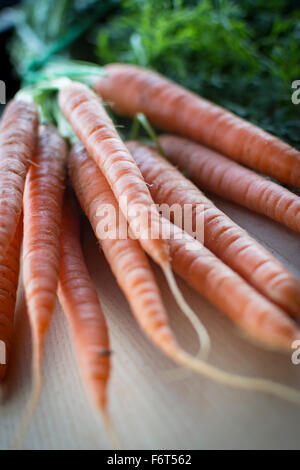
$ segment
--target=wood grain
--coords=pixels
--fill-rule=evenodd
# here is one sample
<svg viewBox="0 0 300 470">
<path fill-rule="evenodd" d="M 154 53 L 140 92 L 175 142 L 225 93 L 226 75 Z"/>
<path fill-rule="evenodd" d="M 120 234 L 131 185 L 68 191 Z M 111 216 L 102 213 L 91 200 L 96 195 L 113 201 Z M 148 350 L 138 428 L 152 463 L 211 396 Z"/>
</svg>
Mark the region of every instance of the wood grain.
<svg viewBox="0 0 300 470">
<path fill-rule="evenodd" d="M 172 380 L 170 371 L 174 371 L 174 365 L 157 350 L 140 331 L 106 263 L 88 226 L 85 221 L 83 242 L 88 266 L 98 290 L 101 301 L 109 323 L 113 352 L 113 370 L 110 388 L 110 410 L 124 448 L 131 449 L 295 449 L 299 448 L 300 410 L 279 400 L 262 395 L 231 390 L 189 373 Z M 102 449 L 109 448 L 102 426 L 90 404 L 78 374 L 67 323 L 58 305 L 47 340 L 44 368 L 44 387 L 41 402 L 28 431 L 25 445 L 26 449 Z M 246 341 L 224 316 L 185 284 L 180 282 L 185 296 L 207 326 L 212 338 L 213 350 L 211 362 L 227 370 L 255 376 L 267 377 L 300 388 L 300 366 L 292 365 L 290 357 L 262 350 Z M 0 449 L 10 449 L 30 390 L 30 336 L 24 303 L 24 296 L 21 288 L 18 303 L 14 352 L 7 382 L 3 388 L 0 410 Z M 265 245 L 300 278 L 300 239 L 298 235 L 261 216 L 253 214 L 234 205 L 215 199 L 216 204 Z M 167 287 L 159 270 L 155 266 L 155 273 L 160 284 L 173 326 L 183 345 L 192 351 L 196 350 L 197 344 L 195 335 L 169 295 Z"/>
</svg>

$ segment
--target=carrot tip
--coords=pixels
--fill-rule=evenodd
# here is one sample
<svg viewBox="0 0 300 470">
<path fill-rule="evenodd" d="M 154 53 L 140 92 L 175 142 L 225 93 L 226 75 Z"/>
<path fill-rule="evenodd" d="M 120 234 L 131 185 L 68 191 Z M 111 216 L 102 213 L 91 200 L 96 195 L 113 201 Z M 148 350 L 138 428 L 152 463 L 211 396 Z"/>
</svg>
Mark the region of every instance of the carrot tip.
<svg viewBox="0 0 300 470">
<path fill-rule="evenodd" d="M 107 412 L 101 410 L 101 414 L 104 426 L 110 443 L 113 450 L 122 450 L 122 446 L 121 445 L 113 424 Z"/>
<path fill-rule="evenodd" d="M 196 356 L 205 359 L 209 356 L 211 347 L 210 338 L 206 329 L 198 317 L 195 313 L 187 303 L 178 287 L 172 270 L 169 264 L 162 267 L 164 273 L 171 291 L 172 292 L 177 303 L 180 308 L 185 315 L 187 317 L 197 333 L 199 339 L 200 345 L 199 353 Z"/>
</svg>

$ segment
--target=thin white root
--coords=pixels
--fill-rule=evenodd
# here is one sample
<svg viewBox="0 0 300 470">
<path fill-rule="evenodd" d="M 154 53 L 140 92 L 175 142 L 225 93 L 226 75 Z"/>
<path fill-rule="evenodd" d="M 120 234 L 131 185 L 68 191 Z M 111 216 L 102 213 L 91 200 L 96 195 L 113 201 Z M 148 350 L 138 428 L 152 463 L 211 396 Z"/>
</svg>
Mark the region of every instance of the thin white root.
<svg viewBox="0 0 300 470">
<path fill-rule="evenodd" d="M 191 370 L 186 367 L 184 367 L 178 366 L 180 367 L 171 368 L 168 370 L 161 373 L 161 378 L 164 382 L 168 383 L 172 383 L 181 381 L 191 376 L 192 372 Z"/>
<path fill-rule="evenodd" d="M 110 443 L 113 450 L 122 450 L 122 446 L 121 445 L 113 424 L 107 412 L 105 412 L 101 411 L 101 414 L 104 426 Z"/>
<path fill-rule="evenodd" d="M 168 265 L 162 267 L 164 274 L 166 278 L 171 291 L 178 305 L 182 311 L 189 320 L 197 333 L 199 339 L 200 345 L 199 351 L 197 357 L 204 359 L 208 358 L 210 352 L 211 346 L 210 338 L 206 329 L 199 318 L 187 303 L 178 287 L 171 267 Z"/>
<path fill-rule="evenodd" d="M 284 385 L 268 380 L 241 376 L 229 373 L 209 364 L 203 360 L 191 356 L 179 348 L 176 353 L 176 358 L 177 362 L 194 371 L 195 372 L 221 384 L 234 388 L 265 393 L 280 398 L 296 405 L 300 407 L 300 391 Z"/>
<path fill-rule="evenodd" d="M 294 404 L 300 407 L 300 391 L 284 385 L 264 379 L 245 377 L 229 373 L 207 363 L 205 359 L 210 348 L 210 341 L 206 330 L 196 315 L 186 303 L 177 285 L 171 267 L 164 267 L 164 272 L 171 290 L 179 306 L 189 319 L 197 332 L 201 343 L 201 356 L 192 356 L 179 347 L 169 353 L 171 358 L 184 367 L 221 384 L 234 388 L 250 391 L 260 392 L 275 396 Z M 174 371 L 173 377 L 180 376 L 182 372 L 179 368 L 178 372 Z M 205 353 L 205 357 L 203 359 L 203 353 Z"/>
<path fill-rule="evenodd" d="M 28 402 L 23 416 L 18 430 L 17 431 L 14 441 L 13 448 L 17 450 L 22 450 L 24 446 L 25 436 L 33 415 L 34 414 L 40 399 L 42 387 L 42 373 L 40 363 L 41 365 L 41 345 L 37 342 L 35 342 L 36 346 L 33 353 L 33 383 L 31 395 Z"/>
</svg>

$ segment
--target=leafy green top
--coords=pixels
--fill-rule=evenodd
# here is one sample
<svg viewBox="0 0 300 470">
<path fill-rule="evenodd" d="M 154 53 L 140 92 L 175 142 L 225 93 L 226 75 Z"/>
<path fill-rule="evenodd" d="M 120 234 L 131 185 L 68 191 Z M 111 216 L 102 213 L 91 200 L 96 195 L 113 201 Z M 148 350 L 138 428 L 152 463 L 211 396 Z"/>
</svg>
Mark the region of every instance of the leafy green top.
<svg viewBox="0 0 300 470">
<path fill-rule="evenodd" d="M 300 148 L 300 126 L 299 111 L 291 100 L 291 82 L 300 78 L 299 46 L 300 42 L 300 11 L 299 2 L 290 0 L 246 0 L 242 1 L 224 0 L 160 0 L 124 0 L 119 14 L 99 28 L 97 51 L 101 63 L 120 61 L 151 67 L 172 78 L 196 92 L 246 118 Z"/>
</svg>

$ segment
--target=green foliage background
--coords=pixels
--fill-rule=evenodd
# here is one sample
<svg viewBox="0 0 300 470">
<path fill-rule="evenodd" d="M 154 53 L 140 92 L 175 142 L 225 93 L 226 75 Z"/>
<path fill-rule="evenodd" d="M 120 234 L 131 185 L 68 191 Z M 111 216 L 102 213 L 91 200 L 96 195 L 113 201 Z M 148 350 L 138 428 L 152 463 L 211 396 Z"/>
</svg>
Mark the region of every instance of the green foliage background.
<svg viewBox="0 0 300 470">
<path fill-rule="evenodd" d="M 298 0 L 80 0 L 26 0 L 15 14 L 15 34 L 9 50 L 18 73 L 24 78 L 29 71 L 33 71 L 43 65 L 54 55 L 97 61 L 101 64 L 118 61 L 137 64 L 155 69 L 205 97 L 228 108 L 300 148 L 300 107 L 291 103 L 291 81 L 300 78 L 299 48 L 300 40 L 300 5 Z"/>
</svg>

